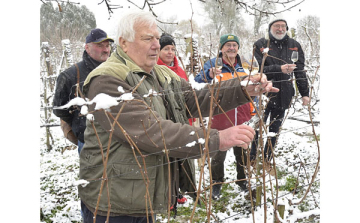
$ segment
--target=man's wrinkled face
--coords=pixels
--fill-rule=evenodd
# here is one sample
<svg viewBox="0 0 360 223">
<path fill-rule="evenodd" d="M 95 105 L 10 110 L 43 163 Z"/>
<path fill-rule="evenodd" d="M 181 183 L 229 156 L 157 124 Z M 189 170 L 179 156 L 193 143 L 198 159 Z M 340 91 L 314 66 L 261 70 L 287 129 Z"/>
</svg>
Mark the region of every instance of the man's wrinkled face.
<svg viewBox="0 0 360 223">
<path fill-rule="evenodd" d="M 270 28 L 270 32 L 276 39 L 280 40 L 284 38 L 286 34 L 286 23 L 283 21 L 279 21 L 274 23 L 273 23 L 271 27 Z"/>
<path fill-rule="evenodd" d="M 146 72 L 149 73 L 157 63 L 158 58 L 160 49 L 160 45 L 159 41 L 160 37 L 156 24 L 150 27 L 147 25 L 139 24 L 135 24 L 134 28 L 135 32 L 135 39 L 132 43 L 120 37 L 119 41 L 121 46 L 121 47 L 128 56 L 141 68 Z"/>
<path fill-rule="evenodd" d="M 233 41 L 229 41 L 227 42 L 223 45 L 223 46 L 221 50 L 223 54 L 226 54 L 230 59 L 234 59 L 237 55 L 238 50 L 239 48 L 239 44 L 238 46 L 237 42 Z M 222 57 L 225 58 L 226 60 L 226 57 Z"/>
<path fill-rule="evenodd" d="M 105 41 L 97 43 L 92 42 L 85 45 L 85 49 L 89 56 L 95 60 L 101 62 L 103 62 L 107 60 L 107 59 L 110 55 L 111 50 L 111 46 L 109 40 L 105 40 Z"/>
</svg>

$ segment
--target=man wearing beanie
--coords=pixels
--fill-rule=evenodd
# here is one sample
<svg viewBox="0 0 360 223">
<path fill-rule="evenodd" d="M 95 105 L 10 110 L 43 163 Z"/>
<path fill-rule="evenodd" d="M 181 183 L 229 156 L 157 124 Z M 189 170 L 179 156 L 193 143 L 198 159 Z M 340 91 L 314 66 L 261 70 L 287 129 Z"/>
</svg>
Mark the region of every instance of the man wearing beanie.
<svg viewBox="0 0 360 223">
<path fill-rule="evenodd" d="M 223 68 L 215 67 L 217 57 L 211 59 L 204 64 L 204 69 L 195 77 L 195 81 L 200 83 L 205 82 L 211 82 L 215 76 L 219 81 L 223 81 L 234 78 L 237 78 L 235 72 L 240 76 L 247 75 L 241 65 L 242 64 L 238 53 L 240 42 L 239 44 L 239 39 L 236 35 L 230 34 L 225 34 L 220 37 L 220 51 L 218 59 L 223 61 Z M 250 119 L 253 108 L 252 108 L 251 103 L 247 103 L 227 112 L 224 114 L 220 114 L 212 117 L 212 121 L 211 128 L 222 130 L 233 126 L 240 125 Z M 218 184 L 213 185 L 212 195 L 213 199 L 217 199 L 221 193 L 221 183 L 224 182 L 224 163 L 226 156 L 226 151 L 218 151 L 211 160 L 211 170 L 213 182 Z M 247 183 L 244 168 L 246 164 L 246 152 L 240 147 L 233 147 L 233 151 L 237 162 L 237 183 L 242 191 L 247 189 Z"/>
<path fill-rule="evenodd" d="M 270 41 L 268 52 L 272 57 L 267 57 L 264 64 L 263 71 L 267 76 L 269 80 L 273 81 L 274 86 L 275 86 L 281 90 L 275 94 L 270 93 L 268 96 L 270 100 L 264 112 L 264 123 L 270 114 L 270 123 L 269 132 L 278 133 L 284 117 L 285 115 L 285 110 L 289 108 L 293 96 L 295 92 L 291 78 L 293 73 L 295 76 L 298 89 L 302 97 L 302 104 L 306 106 L 309 102 L 309 88 L 304 67 L 305 58 L 300 44 L 288 35 L 288 26 L 286 20 L 282 18 L 276 18 L 269 23 L 268 32 L 265 38 L 262 38 L 255 42 L 255 56 L 259 64 L 262 64 L 264 48 L 265 50 L 268 45 L 268 41 Z M 269 144 L 267 141 L 264 152 L 266 161 L 270 161 L 272 157 L 272 152 Z M 256 136 L 252 146 L 251 159 L 253 160 L 256 155 L 256 146 L 257 138 Z M 291 60 L 291 56 L 294 51 L 298 51 L 298 59 L 294 64 Z M 274 150 L 277 137 L 272 137 L 271 140 L 272 147 Z M 267 167 L 269 167 L 269 163 L 266 163 Z"/>
<path fill-rule="evenodd" d="M 106 33 L 100 29 L 92 29 L 86 38 L 85 45 L 85 49 L 83 53 L 83 60 L 72 66 L 60 73 L 57 79 L 55 93 L 53 103 L 54 108 L 53 113 L 61 119 L 61 126 L 65 137 L 78 146 L 79 155 L 84 143 L 84 132 L 86 125 L 86 116 L 79 116 L 80 112 L 80 108 L 76 106 L 73 106 L 68 109 L 59 109 L 55 108 L 66 104 L 75 97 L 81 97 L 81 91 L 84 82 L 89 73 L 103 62 L 110 56 L 111 48 L 110 42 L 114 42 L 114 40 L 108 37 Z M 77 91 L 77 85 L 79 86 Z"/>
</svg>

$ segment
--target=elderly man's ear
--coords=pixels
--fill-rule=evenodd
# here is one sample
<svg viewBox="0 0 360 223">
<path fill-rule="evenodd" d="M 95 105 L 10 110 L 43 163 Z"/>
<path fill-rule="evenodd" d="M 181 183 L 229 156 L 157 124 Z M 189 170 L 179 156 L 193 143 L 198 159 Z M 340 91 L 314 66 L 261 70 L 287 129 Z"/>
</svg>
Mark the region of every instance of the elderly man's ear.
<svg viewBox="0 0 360 223">
<path fill-rule="evenodd" d="M 119 37 L 119 42 L 120 46 L 126 54 L 127 51 L 128 43 L 128 41 L 127 41 L 121 37 Z"/>
</svg>

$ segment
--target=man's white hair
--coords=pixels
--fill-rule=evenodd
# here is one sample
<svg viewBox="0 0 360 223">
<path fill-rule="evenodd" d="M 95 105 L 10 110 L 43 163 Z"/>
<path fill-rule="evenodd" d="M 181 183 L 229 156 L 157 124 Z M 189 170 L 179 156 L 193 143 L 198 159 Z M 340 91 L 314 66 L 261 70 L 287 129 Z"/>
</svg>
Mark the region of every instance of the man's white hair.
<svg viewBox="0 0 360 223">
<path fill-rule="evenodd" d="M 116 45 L 120 46 L 119 39 L 121 37 L 126 40 L 132 43 L 135 39 L 135 33 L 134 26 L 137 25 L 144 26 L 148 25 L 150 27 L 154 25 L 157 25 L 156 20 L 152 13 L 149 12 L 136 10 L 137 11 L 131 11 L 126 13 L 120 18 L 118 23 L 116 32 L 115 41 Z"/>
</svg>

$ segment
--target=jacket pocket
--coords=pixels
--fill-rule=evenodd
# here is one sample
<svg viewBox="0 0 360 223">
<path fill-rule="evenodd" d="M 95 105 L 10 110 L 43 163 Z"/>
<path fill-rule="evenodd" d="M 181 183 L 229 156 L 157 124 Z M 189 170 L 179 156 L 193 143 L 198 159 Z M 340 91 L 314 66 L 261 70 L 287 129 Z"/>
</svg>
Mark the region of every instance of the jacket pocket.
<svg viewBox="0 0 360 223">
<path fill-rule="evenodd" d="M 112 166 L 111 199 L 112 209 L 116 210 L 118 208 L 121 213 L 121 210 L 129 210 L 133 211 L 142 210 L 146 210 L 147 206 L 149 210 L 149 201 L 148 197 L 150 196 L 150 200 L 153 201 L 154 194 L 155 188 L 156 168 L 147 167 L 147 172 L 142 174 L 140 169 L 138 165 L 130 164 L 131 165 L 123 164 L 113 164 Z"/>
</svg>

